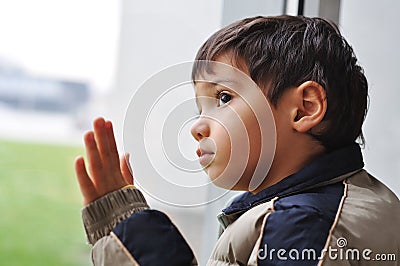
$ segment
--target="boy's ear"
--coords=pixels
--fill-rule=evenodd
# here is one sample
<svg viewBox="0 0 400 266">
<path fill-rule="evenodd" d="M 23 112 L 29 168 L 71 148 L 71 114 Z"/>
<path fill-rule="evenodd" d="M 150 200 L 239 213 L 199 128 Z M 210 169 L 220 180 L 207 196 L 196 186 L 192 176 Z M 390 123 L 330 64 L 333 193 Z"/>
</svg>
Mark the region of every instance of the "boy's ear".
<svg viewBox="0 0 400 266">
<path fill-rule="evenodd" d="M 313 81 L 306 81 L 299 86 L 294 89 L 293 93 L 293 97 L 295 97 L 295 107 L 290 115 L 292 115 L 291 119 L 294 129 L 299 132 L 303 133 L 307 132 L 318 125 L 324 117 L 327 109 L 327 105 L 326 92 L 324 88 L 318 83 Z"/>
</svg>

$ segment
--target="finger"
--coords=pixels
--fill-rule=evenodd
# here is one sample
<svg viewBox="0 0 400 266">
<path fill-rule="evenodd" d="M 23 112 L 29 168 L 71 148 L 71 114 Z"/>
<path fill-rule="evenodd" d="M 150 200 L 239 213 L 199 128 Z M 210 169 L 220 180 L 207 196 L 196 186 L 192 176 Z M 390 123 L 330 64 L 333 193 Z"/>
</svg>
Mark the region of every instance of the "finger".
<svg viewBox="0 0 400 266">
<path fill-rule="evenodd" d="M 119 168 L 119 158 L 118 151 L 115 139 L 112 122 L 110 121 L 106 121 L 105 124 L 105 129 L 107 137 L 108 144 L 109 150 L 109 157 L 110 155 L 109 162 L 111 167 L 120 169 Z"/>
<path fill-rule="evenodd" d="M 107 167 L 110 161 L 110 151 L 106 132 L 105 125 L 105 120 L 101 117 L 98 118 L 93 121 L 94 131 L 94 135 L 97 146 L 101 160 L 102 160 L 103 164 L 106 168 L 108 171 Z"/>
<path fill-rule="evenodd" d="M 107 132 L 111 128 L 106 128 L 106 123 L 104 119 L 100 117 L 94 121 L 94 138 L 96 142 L 100 158 L 102 163 L 103 169 L 102 173 L 103 179 L 102 177 L 101 183 L 95 183 L 97 188 L 104 192 L 109 192 L 120 188 L 126 185 L 126 182 L 123 177 L 121 171 L 119 164 L 118 152 L 117 152 L 116 148 L 116 144 L 112 144 L 115 146 L 115 149 L 114 153 L 111 152 L 110 146 L 110 142 L 115 142 L 114 136 L 112 130 L 110 132 L 110 137 Z M 110 127 L 111 123 L 108 123 L 108 127 Z"/>
<path fill-rule="evenodd" d="M 97 146 L 94 136 L 94 134 L 91 130 L 84 135 L 84 139 L 86 150 L 86 152 L 89 164 L 89 170 L 91 174 L 93 180 L 93 184 L 94 183 L 96 187 L 101 181 L 103 174 L 103 167 L 102 163 Z"/>
<path fill-rule="evenodd" d="M 98 197 L 95 187 L 86 170 L 84 159 L 80 156 L 76 158 L 75 163 L 75 170 L 78 181 L 83 198 L 83 201 L 84 205 L 87 205 Z"/>
<path fill-rule="evenodd" d="M 129 160 L 129 154 L 126 154 L 120 158 L 120 166 L 122 174 L 122 175 L 127 183 L 133 185 L 134 183 L 134 179 L 130 165 Z"/>
</svg>

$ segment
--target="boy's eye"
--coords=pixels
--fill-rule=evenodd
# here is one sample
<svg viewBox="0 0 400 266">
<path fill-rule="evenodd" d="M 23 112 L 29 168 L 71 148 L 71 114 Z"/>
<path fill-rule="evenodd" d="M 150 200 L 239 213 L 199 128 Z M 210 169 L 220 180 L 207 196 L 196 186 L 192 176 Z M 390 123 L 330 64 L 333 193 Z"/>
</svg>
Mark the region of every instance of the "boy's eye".
<svg viewBox="0 0 400 266">
<path fill-rule="evenodd" d="M 220 92 L 217 97 L 218 101 L 218 106 L 221 106 L 229 102 L 232 98 L 232 96 L 225 92 Z"/>
</svg>

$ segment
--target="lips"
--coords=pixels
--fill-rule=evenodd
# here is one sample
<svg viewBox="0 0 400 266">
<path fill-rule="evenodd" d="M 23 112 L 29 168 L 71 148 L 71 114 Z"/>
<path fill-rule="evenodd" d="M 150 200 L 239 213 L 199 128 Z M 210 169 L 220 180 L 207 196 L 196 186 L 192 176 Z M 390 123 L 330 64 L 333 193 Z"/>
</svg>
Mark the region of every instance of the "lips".
<svg viewBox="0 0 400 266">
<path fill-rule="evenodd" d="M 201 148 L 200 148 L 196 150 L 197 155 L 199 156 L 199 163 L 204 167 L 208 166 L 213 160 L 215 156 L 215 153 L 210 151 L 205 150 Z"/>
</svg>

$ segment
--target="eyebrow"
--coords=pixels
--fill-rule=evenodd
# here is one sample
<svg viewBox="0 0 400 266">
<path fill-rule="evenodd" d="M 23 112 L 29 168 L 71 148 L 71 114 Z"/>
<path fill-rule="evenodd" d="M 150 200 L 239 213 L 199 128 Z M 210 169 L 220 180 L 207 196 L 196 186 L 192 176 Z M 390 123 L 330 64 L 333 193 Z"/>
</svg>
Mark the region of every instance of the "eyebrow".
<svg viewBox="0 0 400 266">
<path fill-rule="evenodd" d="M 238 84 L 238 82 L 232 79 L 219 79 L 215 80 L 196 80 L 192 82 L 195 84 L 198 82 L 208 83 L 211 84 L 210 86 L 214 87 L 218 85 L 233 84 L 233 85 Z"/>
</svg>

